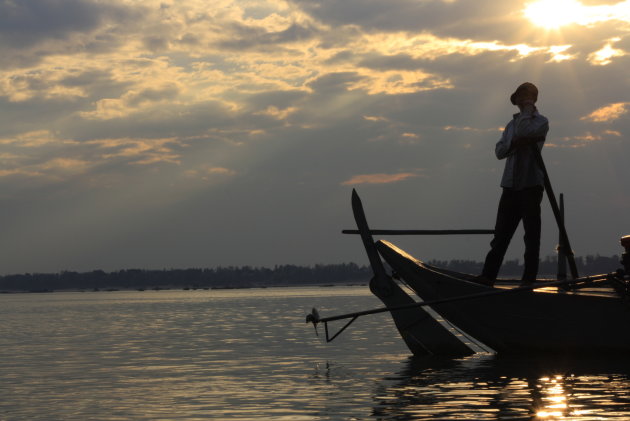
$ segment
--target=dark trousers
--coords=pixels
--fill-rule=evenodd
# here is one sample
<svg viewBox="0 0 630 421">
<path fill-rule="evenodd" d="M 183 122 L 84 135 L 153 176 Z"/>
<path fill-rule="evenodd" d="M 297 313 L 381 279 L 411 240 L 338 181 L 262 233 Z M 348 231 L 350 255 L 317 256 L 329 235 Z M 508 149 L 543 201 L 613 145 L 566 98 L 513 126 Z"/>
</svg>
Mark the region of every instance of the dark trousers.
<svg viewBox="0 0 630 421">
<path fill-rule="evenodd" d="M 491 249 L 487 255 L 482 273 L 487 279 L 495 280 L 497 276 L 512 237 L 520 221 L 522 220 L 525 232 L 524 239 L 525 245 L 523 281 L 535 281 L 538 272 L 541 228 L 541 210 L 540 206 L 544 190 L 539 186 L 516 191 L 504 188 L 500 199 L 495 228 L 494 238 L 491 242 Z"/>
</svg>

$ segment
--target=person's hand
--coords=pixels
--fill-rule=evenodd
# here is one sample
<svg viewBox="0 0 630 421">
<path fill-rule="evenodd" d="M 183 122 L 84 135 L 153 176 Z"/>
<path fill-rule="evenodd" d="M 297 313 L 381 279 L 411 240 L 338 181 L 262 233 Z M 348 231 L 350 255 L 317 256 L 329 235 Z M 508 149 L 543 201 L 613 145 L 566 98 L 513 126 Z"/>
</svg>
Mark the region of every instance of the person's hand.
<svg viewBox="0 0 630 421">
<path fill-rule="evenodd" d="M 528 142 L 526 141 L 529 139 L 522 137 L 517 137 L 513 139 L 511 143 L 511 148 L 515 149 L 516 148 L 522 148 L 522 147 L 527 145 Z"/>
<path fill-rule="evenodd" d="M 534 144 L 540 140 L 540 138 L 536 137 L 517 137 L 512 140 L 511 147 L 514 148 L 520 148 L 527 147 L 533 144 Z"/>
</svg>

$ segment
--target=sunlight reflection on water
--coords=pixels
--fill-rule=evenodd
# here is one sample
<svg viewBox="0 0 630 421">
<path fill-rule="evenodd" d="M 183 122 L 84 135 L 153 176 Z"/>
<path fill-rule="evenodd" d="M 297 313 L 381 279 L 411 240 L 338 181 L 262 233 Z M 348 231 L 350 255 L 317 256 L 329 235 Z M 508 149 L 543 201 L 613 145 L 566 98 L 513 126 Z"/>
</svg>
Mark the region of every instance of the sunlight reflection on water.
<svg viewBox="0 0 630 421">
<path fill-rule="evenodd" d="M 0 344 L 4 357 L 0 362 L 0 420 L 62 420 L 237 419 L 345 420 L 356 419 L 412 420 L 435 419 L 561 419 L 582 420 L 630 418 L 630 371 L 625 360 L 499 358 L 489 355 L 476 355 L 462 360 L 412 359 L 386 315 L 361 318 L 331 344 L 325 344 L 304 321 L 305 314 L 316 305 L 325 316 L 381 306 L 366 288 L 337 287 L 210 291 L 167 291 L 31 294 L 0 295 Z"/>
</svg>

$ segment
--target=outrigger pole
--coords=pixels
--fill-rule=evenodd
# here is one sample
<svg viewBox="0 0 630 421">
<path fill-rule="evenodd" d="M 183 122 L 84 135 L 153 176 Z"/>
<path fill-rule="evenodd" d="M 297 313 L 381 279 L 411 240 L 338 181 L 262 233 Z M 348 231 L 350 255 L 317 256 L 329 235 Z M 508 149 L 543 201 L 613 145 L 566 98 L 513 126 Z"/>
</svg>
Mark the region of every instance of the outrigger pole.
<svg viewBox="0 0 630 421">
<path fill-rule="evenodd" d="M 318 323 L 324 323 L 327 342 L 331 342 L 359 317 L 369 315 L 387 312 L 392 312 L 409 309 L 442 304 L 473 299 L 491 297 L 513 293 L 527 292 L 542 288 L 553 287 L 560 287 L 606 280 L 610 280 L 615 278 L 616 273 L 588 276 L 569 280 L 553 281 L 507 289 L 492 289 L 483 292 L 460 296 L 413 303 L 401 306 L 380 308 L 321 318 L 317 310 L 313 308 L 312 312 L 306 316 L 306 323 L 312 323 L 316 329 Z M 336 334 L 331 337 L 329 336 L 328 323 L 329 322 L 346 319 L 351 319 L 348 323 L 341 328 Z"/>
</svg>

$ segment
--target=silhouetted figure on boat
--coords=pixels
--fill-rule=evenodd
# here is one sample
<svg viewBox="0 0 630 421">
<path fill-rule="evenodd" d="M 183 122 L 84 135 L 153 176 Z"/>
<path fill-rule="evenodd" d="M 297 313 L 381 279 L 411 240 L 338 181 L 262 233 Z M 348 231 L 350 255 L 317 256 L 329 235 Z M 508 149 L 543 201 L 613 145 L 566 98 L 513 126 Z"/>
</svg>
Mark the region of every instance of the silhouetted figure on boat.
<svg viewBox="0 0 630 421">
<path fill-rule="evenodd" d="M 541 227 L 541 205 L 544 189 L 544 173 L 537 163 L 532 145 L 542 149 L 549 127 L 547 119 L 539 113 L 535 105 L 538 97 L 538 90 L 534 84 L 527 82 L 520 85 L 510 97 L 511 103 L 519 108 L 519 113 L 513 115 L 513 119 L 508 123 L 495 147 L 495 154 L 498 159 L 506 159 L 501 185 L 503 190 L 498 207 L 494 238 L 491 242 L 491 249 L 487 255 L 482 273 L 476 280 L 480 283 L 491 286 L 495 282 L 504 257 L 512 237 L 519 223 L 523 220 L 525 249 L 522 283 L 527 284 L 535 281 L 538 271 Z"/>
</svg>

